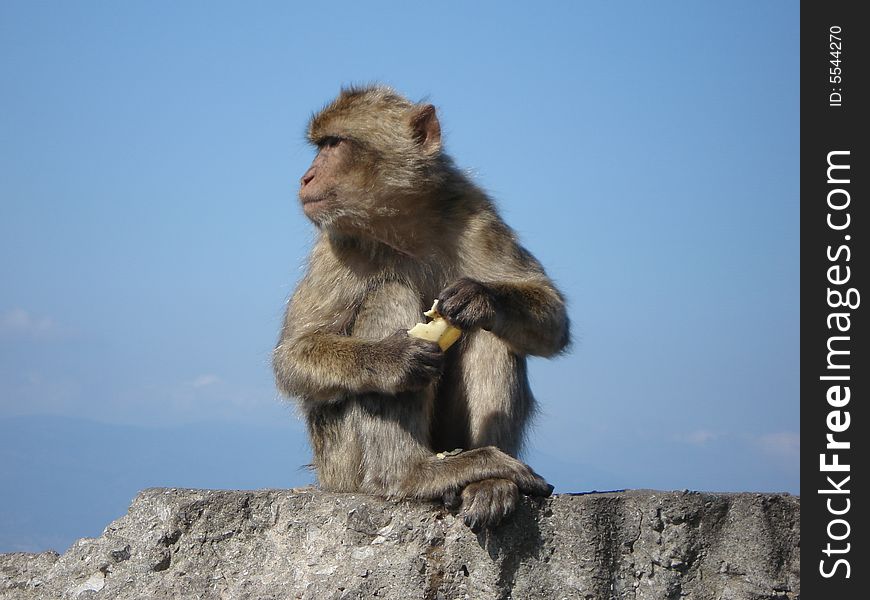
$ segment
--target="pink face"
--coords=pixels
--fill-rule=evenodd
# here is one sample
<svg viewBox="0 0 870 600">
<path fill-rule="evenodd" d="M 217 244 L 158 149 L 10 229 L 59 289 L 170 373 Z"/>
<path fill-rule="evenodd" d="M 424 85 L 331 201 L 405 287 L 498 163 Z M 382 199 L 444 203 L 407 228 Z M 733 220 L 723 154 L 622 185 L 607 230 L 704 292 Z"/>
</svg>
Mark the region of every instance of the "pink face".
<svg viewBox="0 0 870 600">
<path fill-rule="evenodd" d="M 305 215 L 315 223 L 320 223 L 323 218 L 338 200 L 337 190 L 342 176 L 350 161 L 350 148 L 347 140 L 337 137 L 327 137 L 318 142 L 319 151 L 311 165 L 302 177 L 299 196 Z"/>
</svg>

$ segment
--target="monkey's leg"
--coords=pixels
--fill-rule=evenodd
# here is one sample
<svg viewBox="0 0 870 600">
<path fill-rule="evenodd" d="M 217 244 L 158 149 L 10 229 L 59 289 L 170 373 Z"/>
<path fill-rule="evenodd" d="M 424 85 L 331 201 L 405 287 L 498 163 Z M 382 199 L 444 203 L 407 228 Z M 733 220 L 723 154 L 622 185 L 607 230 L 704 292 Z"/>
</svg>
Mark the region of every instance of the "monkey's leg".
<svg viewBox="0 0 870 600">
<path fill-rule="evenodd" d="M 392 396 L 376 394 L 363 395 L 352 399 L 347 416 L 348 432 L 356 439 L 361 451 L 359 491 L 386 496 L 435 500 L 461 494 L 464 502 L 463 513 L 472 526 L 495 525 L 515 508 L 519 492 L 539 496 L 548 496 L 553 488 L 525 464 L 493 446 L 462 451 L 457 454 L 436 454 L 432 452 L 429 434 L 434 400 L 430 392 Z M 342 462 L 342 457 L 332 456 L 331 460 Z"/>
<path fill-rule="evenodd" d="M 483 527 L 495 527 L 506 517 L 513 513 L 518 504 L 521 489 L 526 494 L 537 496 L 549 496 L 554 488 L 548 484 L 526 465 L 492 447 L 468 451 L 472 452 L 492 450 L 502 455 L 496 459 L 512 461 L 511 467 L 515 469 L 518 462 L 524 475 L 518 477 L 515 470 L 510 477 L 490 476 L 467 484 L 458 489 L 451 489 L 441 498 L 447 507 L 453 509 L 461 507 L 460 515 L 466 524 L 476 531 Z M 480 473 L 485 472 L 490 467 L 482 466 Z M 531 479 L 526 478 L 528 474 L 532 475 Z"/>
<path fill-rule="evenodd" d="M 550 495 L 552 487 L 528 466 L 493 446 L 462 451 L 456 454 L 436 454 L 432 452 L 429 432 L 433 409 L 433 395 L 431 389 L 416 393 L 408 393 L 395 396 L 368 394 L 351 399 L 346 418 L 347 432 L 355 438 L 362 454 L 360 490 L 369 493 L 392 496 L 426 499 L 439 499 L 452 492 L 459 493 L 467 484 L 491 478 L 511 480 L 523 493 L 539 496 Z M 341 461 L 343 457 L 331 456 L 332 460 Z"/>
<path fill-rule="evenodd" d="M 469 484 L 489 479 L 506 479 L 511 481 L 524 493 L 536 496 L 549 496 L 553 488 L 527 465 L 494 447 L 490 446 L 460 452 L 454 455 L 447 455 L 440 459 L 438 455 L 432 455 L 417 463 L 407 474 L 400 489 L 403 496 L 431 499 L 443 498 L 462 489 Z"/>
<path fill-rule="evenodd" d="M 451 389 L 444 389 L 443 404 L 462 416 L 467 424 L 468 448 L 494 446 L 515 457 L 521 448 L 528 419 L 534 408 L 534 400 L 528 385 L 525 359 L 513 353 L 504 342 L 489 332 L 479 331 L 467 337 L 459 367 L 463 376 L 449 382 Z M 475 530 L 482 526 L 494 526 L 514 511 L 519 501 L 520 488 L 509 478 L 491 478 L 470 483 L 459 492 L 445 496 L 445 504 L 457 506 L 461 502 L 461 515 L 467 524 Z M 547 486 L 545 495 L 549 495 L 553 487 Z M 457 412 L 456 404 L 462 409 Z"/>
<path fill-rule="evenodd" d="M 469 448 L 495 446 L 512 456 L 517 456 L 521 449 L 528 420 L 534 409 L 534 399 L 528 384 L 525 358 L 515 355 L 503 341 L 487 331 L 478 331 L 468 337 L 464 345 L 460 368 L 462 373 L 460 384 L 463 390 L 455 396 L 465 399 L 467 415 Z"/>
<path fill-rule="evenodd" d="M 515 510 L 519 500 L 520 490 L 530 495 L 549 496 L 553 489 L 526 465 L 493 447 L 487 447 L 462 452 L 458 454 L 436 455 L 436 461 L 428 460 L 413 473 L 414 478 L 409 482 L 419 497 L 431 497 L 439 492 L 445 505 L 453 509 L 461 507 L 460 515 L 475 532 L 482 527 L 494 527 Z"/>
<path fill-rule="evenodd" d="M 469 484 L 488 479 L 504 479 L 513 482 L 520 491 L 529 495 L 548 496 L 553 488 L 528 466 L 493 446 L 462 451 L 458 453 L 436 454 L 432 452 L 429 431 L 434 399 L 430 389 L 420 393 L 394 396 L 368 394 L 347 400 L 352 403 L 347 412 L 347 430 L 356 440 L 362 452 L 360 491 L 380 495 L 424 499 L 440 499 L 451 493 L 458 493 Z M 342 457 L 333 455 L 332 460 L 341 461 Z"/>
</svg>

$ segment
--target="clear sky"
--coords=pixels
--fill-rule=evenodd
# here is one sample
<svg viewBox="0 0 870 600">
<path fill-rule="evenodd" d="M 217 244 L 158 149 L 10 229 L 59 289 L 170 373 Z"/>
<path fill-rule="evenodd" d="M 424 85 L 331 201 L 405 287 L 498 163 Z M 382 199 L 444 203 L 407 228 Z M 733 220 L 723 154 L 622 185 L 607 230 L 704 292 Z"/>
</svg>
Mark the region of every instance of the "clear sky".
<svg viewBox="0 0 870 600">
<path fill-rule="evenodd" d="M 566 294 L 575 337 L 572 353 L 553 361 L 532 360 L 531 381 L 541 407 L 525 458 L 562 492 L 631 488 L 798 492 L 799 404 L 799 19 L 797 2 L 477 2 L 411 3 L 41 2 L 5 0 L 0 12 L 0 551 L 63 549 L 77 537 L 94 535 L 124 511 L 137 490 L 149 486 L 242 488 L 295 486 L 309 483 L 307 439 L 291 405 L 278 399 L 269 364 L 285 301 L 298 278 L 314 232 L 295 201 L 299 178 L 314 155 L 302 139 L 307 118 L 348 83 L 378 81 L 438 106 L 447 149 L 497 200 L 505 218 Z"/>
</svg>

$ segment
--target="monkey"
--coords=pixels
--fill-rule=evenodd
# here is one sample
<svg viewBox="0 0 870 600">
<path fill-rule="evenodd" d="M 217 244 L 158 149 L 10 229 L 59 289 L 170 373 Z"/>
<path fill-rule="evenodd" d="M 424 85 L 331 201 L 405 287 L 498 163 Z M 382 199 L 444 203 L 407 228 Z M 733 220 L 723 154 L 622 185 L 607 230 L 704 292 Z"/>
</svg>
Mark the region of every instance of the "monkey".
<svg viewBox="0 0 870 600">
<path fill-rule="evenodd" d="M 318 230 L 305 272 L 289 300 L 273 360 L 277 388 L 285 395 L 294 398 L 307 424 L 317 481 L 323 490 L 445 502 L 475 530 L 496 526 L 516 509 L 520 494 L 548 497 L 554 488 L 518 458 L 535 402 L 527 379 L 527 355 L 550 357 L 563 352 L 569 344 L 569 324 L 564 297 L 498 213 L 490 197 L 456 166 L 442 147 L 441 124 L 433 104 L 413 102 L 382 84 L 343 88 L 337 98 L 311 117 L 306 134 L 317 155 L 301 179 L 299 194 L 302 211 Z M 410 337 L 406 331 L 418 322 L 435 297 L 441 315 L 464 332 L 459 341 L 443 353 L 436 343 Z"/>
</svg>

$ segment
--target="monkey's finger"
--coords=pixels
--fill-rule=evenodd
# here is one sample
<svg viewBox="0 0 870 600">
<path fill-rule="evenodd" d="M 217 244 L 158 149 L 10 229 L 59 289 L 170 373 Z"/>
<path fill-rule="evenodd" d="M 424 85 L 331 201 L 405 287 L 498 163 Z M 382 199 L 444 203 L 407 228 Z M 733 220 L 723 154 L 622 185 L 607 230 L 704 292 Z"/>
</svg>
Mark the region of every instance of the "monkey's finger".
<svg viewBox="0 0 870 600">
<path fill-rule="evenodd" d="M 518 500 L 519 491 L 516 485 L 512 481 L 506 480 L 497 480 L 493 486 L 489 490 L 487 524 L 488 527 L 494 527 L 500 524 L 509 515 L 515 510 Z"/>
<path fill-rule="evenodd" d="M 459 489 L 453 489 L 446 492 L 442 495 L 442 502 L 448 510 L 456 510 L 461 506 L 462 502 L 462 498 Z"/>
<path fill-rule="evenodd" d="M 463 505 L 463 521 L 476 532 L 482 527 L 494 527 L 498 525 L 509 515 L 513 513 L 518 502 L 519 491 L 515 483 L 509 479 L 495 478 L 471 483 L 462 491 Z"/>
<path fill-rule="evenodd" d="M 511 512 L 512 507 L 508 508 L 502 499 L 498 498 L 496 494 L 478 494 L 472 501 L 470 506 L 463 509 L 462 514 L 465 525 L 469 527 L 476 533 L 484 527 L 491 528 L 499 525 L 505 516 Z"/>
<path fill-rule="evenodd" d="M 438 312 L 445 317 L 452 313 L 456 313 L 463 306 L 468 303 L 475 294 L 476 282 L 467 278 L 462 278 L 442 290 L 438 297 L 437 302 Z"/>
<path fill-rule="evenodd" d="M 467 510 L 463 518 L 464 524 L 472 529 L 472 531 L 476 533 L 480 531 L 484 522 L 484 518 L 479 511 L 471 510 Z"/>
<path fill-rule="evenodd" d="M 443 358 L 443 354 L 439 349 L 436 353 L 428 353 L 422 356 L 422 360 L 421 361 L 424 366 L 436 374 L 442 370 L 444 362 Z"/>
<path fill-rule="evenodd" d="M 431 362 L 423 360 L 419 362 L 414 372 L 417 378 L 428 381 L 437 378 L 441 373 L 441 363 Z"/>
<path fill-rule="evenodd" d="M 421 338 L 410 336 L 407 331 L 403 331 L 407 340 L 414 352 L 423 355 L 428 355 L 435 357 L 443 355 L 437 342 Z"/>
<path fill-rule="evenodd" d="M 419 390 L 424 388 L 440 376 L 443 369 L 443 352 L 441 352 L 436 343 L 430 342 L 424 342 L 432 345 L 435 349 L 425 349 L 422 351 L 417 351 L 409 361 L 404 378 L 404 389 L 413 390 Z"/>
<path fill-rule="evenodd" d="M 423 345 L 415 353 L 416 362 L 423 368 L 436 374 L 440 372 L 443 367 L 444 361 L 444 354 L 436 342 L 422 341 Z"/>
<path fill-rule="evenodd" d="M 438 311 L 447 321 L 458 328 L 470 330 L 477 328 L 490 329 L 495 316 L 495 311 L 490 292 L 483 284 L 470 279 L 464 278 L 442 291 L 438 301 Z"/>
<path fill-rule="evenodd" d="M 519 488 L 523 493 L 531 496 L 544 497 L 548 497 L 552 495 L 554 487 L 548 483 L 541 477 L 529 468 L 529 472 L 517 478 L 516 483 Z"/>
<path fill-rule="evenodd" d="M 487 525 L 489 520 L 489 514 L 488 507 L 485 507 L 483 502 L 476 496 L 471 502 L 469 506 L 463 508 L 462 515 L 464 524 L 470 528 L 475 533 L 479 532 L 483 526 Z"/>
</svg>

